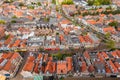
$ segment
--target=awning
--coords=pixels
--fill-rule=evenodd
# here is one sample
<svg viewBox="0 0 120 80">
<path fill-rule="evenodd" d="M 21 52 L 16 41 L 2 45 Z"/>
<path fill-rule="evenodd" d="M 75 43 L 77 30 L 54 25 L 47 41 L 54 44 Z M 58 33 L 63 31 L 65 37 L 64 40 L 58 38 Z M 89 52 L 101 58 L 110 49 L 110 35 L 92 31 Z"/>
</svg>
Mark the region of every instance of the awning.
<svg viewBox="0 0 120 80">
<path fill-rule="evenodd" d="M 43 80 L 43 76 L 34 76 L 34 80 Z"/>
</svg>

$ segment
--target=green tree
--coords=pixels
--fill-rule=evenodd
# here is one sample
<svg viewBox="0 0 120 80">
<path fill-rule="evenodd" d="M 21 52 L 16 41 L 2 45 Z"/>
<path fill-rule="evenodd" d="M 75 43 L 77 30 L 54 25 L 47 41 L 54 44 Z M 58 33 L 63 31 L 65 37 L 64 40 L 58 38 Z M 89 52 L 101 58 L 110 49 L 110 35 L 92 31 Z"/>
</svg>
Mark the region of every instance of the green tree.
<svg viewBox="0 0 120 80">
<path fill-rule="evenodd" d="M 103 5 L 107 5 L 111 4 L 111 0 L 89 0 L 87 1 L 89 6 L 96 5 L 96 6 Z"/>
<path fill-rule="evenodd" d="M 6 35 L 5 37 L 6 41 L 10 36 L 11 35 Z"/>
<path fill-rule="evenodd" d="M 95 0 L 94 3 L 94 5 L 99 6 L 100 4 L 99 0 Z"/>
<path fill-rule="evenodd" d="M 114 27 L 118 26 L 118 22 L 116 21 L 112 21 L 114 22 L 110 22 L 109 25 L 110 26 L 114 26 Z"/>
<path fill-rule="evenodd" d="M 59 60 L 62 60 L 62 54 L 60 53 L 58 53 L 57 56 Z"/>
<path fill-rule="evenodd" d="M 41 6 L 41 3 L 39 2 L 36 3 L 38 4 L 36 5 Z"/>
<path fill-rule="evenodd" d="M 89 6 L 92 6 L 94 4 L 94 0 L 88 0 L 87 2 Z"/>
<path fill-rule="evenodd" d="M 28 6 L 28 9 L 34 9 L 34 6 Z"/>
<path fill-rule="evenodd" d="M 74 4 L 73 1 L 74 0 L 65 0 L 61 3 L 64 4 L 68 4 L 66 5 Z"/>
<path fill-rule="evenodd" d="M 0 24 L 5 24 L 6 22 L 4 20 L 0 20 Z"/>
<path fill-rule="evenodd" d="M 56 4 L 56 0 L 52 0 L 52 3 L 55 4 Z"/>
<path fill-rule="evenodd" d="M 58 6 L 56 6 L 56 10 L 58 13 L 59 9 Z"/>
<path fill-rule="evenodd" d="M 5 0 L 4 3 L 11 3 L 15 1 L 12 0 Z"/>
<path fill-rule="evenodd" d="M 108 40 L 104 42 L 106 43 L 108 48 L 112 49 L 115 48 L 115 41 L 111 40 Z"/>
<path fill-rule="evenodd" d="M 14 16 L 11 17 L 14 19 L 16 19 L 18 17 L 14 15 Z"/>
<path fill-rule="evenodd" d="M 111 34 L 109 32 L 105 34 L 105 36 L 107 39 L 110 38 Z"/>
<path fill-rule="evenodd" d="M 57 35 L 59 35 L 58 31 L 56 34 Z"/>
<path fill-rule="evenodd" d="M 12 20 L 11 23 L 16 23 L 17 21 L 16 20 Z"/>
<path fill-rule="evenodd" d="M 22 6 L 20 7 L 24 6 L 24 3 L 20 3 L 19 6 Z"/>
</svg>

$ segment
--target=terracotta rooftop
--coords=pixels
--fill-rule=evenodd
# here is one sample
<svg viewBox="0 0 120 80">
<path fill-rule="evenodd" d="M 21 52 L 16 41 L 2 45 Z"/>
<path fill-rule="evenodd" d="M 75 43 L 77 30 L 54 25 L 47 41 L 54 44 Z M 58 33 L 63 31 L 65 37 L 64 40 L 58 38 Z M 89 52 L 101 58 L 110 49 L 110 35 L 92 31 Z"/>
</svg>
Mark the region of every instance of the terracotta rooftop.
<svg viewBox="0 0 120 80">
<path fill-rule="evenodd" d="M 21 40 L 16 40 L 14 44 L 13 43 L 13 47 L 18 47 L 18 45 L 20 45 Z"/>
<path fill-rule="evenodd" d="M 34 63 L 35 57 L 31 56 L 29 56 L 27 60 L 25 66 L 24 64 L 23 70 L 26 71 L 32 72 L 33 69 L 35 64 Z"/>
<path fill-rule="evenodd" d="M 18 53 L 14 53 L 10 59 L 6 64 L 3 69 L 7 71 L 9 71 L 11 68 L 11 70 L 15 68 L 16 67 L 13 68 L 11 67 L 12 63 L 12 61 L 18 58 L 19 58 L 20 55 Z"/>
<path fill-rule="evenodd" d="M 108 61 L 110 66 L 111 66 L 112 70 L 113 73 L 117 73 L 119 71 L 117 69 L 111 60 Z"/>
<path fill-rule="evenodd" d="M 90 56 L 88 52 L 86 52 L 88 51 L 84 52 L 84 56 L 86 59 L 90 59 Z"/>
<path fill-rule="evenodd" d="M 105 27 L 107 28 L 103 28 L 104 33 L 105 32 L 109 32 L 113 34 L 117 33 L 116 32 L 115 28 L 113 27 Z"/>
<path fill-rule="evenodd" d="M 105 53 L 107 52 L 103 52 L 102 51 L 101 56 L 102 54 L 105 59 L 109 58 L 109 56 Z"/>
<path fill-rule="evenodd" d="M 67 62 L 65 61 L 58 61 L 57 64 L 57 74 L 67 74 Z"/>
<path fill-rule="evenodd" d="M 66 57 L 67 65 L 67 70 L 70 71 L 72 70 L 72 57 Z"/>
<path fill-rule="evenodd" d="M 1 57 L 4 59 L 10 59 L 12 57 L 13 53 L 3 53 Z"/>
</svg>

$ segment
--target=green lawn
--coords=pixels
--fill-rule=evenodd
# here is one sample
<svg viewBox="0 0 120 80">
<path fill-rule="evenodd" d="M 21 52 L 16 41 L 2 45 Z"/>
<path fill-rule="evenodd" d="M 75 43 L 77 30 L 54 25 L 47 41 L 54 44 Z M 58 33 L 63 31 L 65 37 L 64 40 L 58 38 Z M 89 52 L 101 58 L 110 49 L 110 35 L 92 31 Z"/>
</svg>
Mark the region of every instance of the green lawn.
<svg viewBox="0 0 120 80">
<path fill-rule="evenodd" d="M 107 5 L 111 4 L 111 0 L 89 0 L 87 1 L 89 6 L 95 5 L 98 6 L 103 5 Z"/>
</svg>

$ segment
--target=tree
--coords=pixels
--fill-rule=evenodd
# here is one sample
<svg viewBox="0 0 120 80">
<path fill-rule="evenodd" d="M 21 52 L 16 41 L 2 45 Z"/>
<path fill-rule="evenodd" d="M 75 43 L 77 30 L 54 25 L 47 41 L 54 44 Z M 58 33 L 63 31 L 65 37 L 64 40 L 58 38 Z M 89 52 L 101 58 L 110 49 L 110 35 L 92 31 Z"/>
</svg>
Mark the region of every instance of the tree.
<svg viewBox="0 0 120 80">
<path fill-rule="evenodd" d="M 58 6 L 56 6 L 56 10 L 58 13 L 59 9 Z"/>
<path fill-rule="evenodd" d="M 106 46 L 111 49 L 115 48 L 115 42 L 112 40 L 107 40 L 104 42 L 108 45 Z"/>
<path fill-rule="evenodd" d="M 19 6 L 22 6 L 20 7 L 24 6 L 24 3 L 20 3 Z"/>
<path fill-rule="evenodd" d="M 38 4 L 36 5 L 41 6 L 41 3 L 39 2 L 36 3 Z"/>
<path fill-rule="evenodd" d="M 94 2 L 94 0 L 88 0 L 87 2 L 89 6 L 92 6 Z"/>
<path fill-rule="evenodd" d="M 103 5 L 107 5 L 111 4 L 111 0 L 89 0 L 87 1 L 89 6 L 96 5 L 96 6 Z"/>
<path fill-rule="evenodd" d="M 111 34 L 109 32 L 105 34 L 105 36 L 107 39 L 111 37 L 110 36 Z"/>
<path fill-rule="evenodd" d="M 28 6 L 28 9 L 34 9 L 34 6 Z"/>
<path fill-rule="evenodd" d="M 56 0 L 52 0 L 52 3 L 55 4 L 56 4 Z"/>
<path fill-rule="evenodd" d="M 114 27 L 118 26 L 118 22 L 116 21 L 112 21 L 114 22 L 110 22 L 109 25 L 110 26 L 114 26 Z"/>
<path fill-rule="evenodd" d="M 6 41 L 10 36 L 9 34 L 5 36 Z"/>
<path fill-rule="evenodd" d="M 73 1 L 74 0 L 65 0 L 61 3 L 64 4 L 68 4 L 66 5 L 74 4 Z"/>
<path fill-rule="evenodd" d="M 50 18 L 49 17 L 45 17 L 44 20 L 45 22 L 49 22 Z"/>
<path fill-rule="evenodd" d="M 18 17 L 14 15 L 12 18 L 15 19 Z"/>
<path fill-rule="evenodd" d="M 16 23 L 17 21 L 16 20 L 12 20 L 11 23 Z"/>
<path fill-rule="evenodd" d="M 4 3 L 12 3 L 14 1 L 12 0 L 5 0 Z"/>
<path fill-rule="evenodd" d="M 57 35 L 59 35 L 58 31 L 56 34 Z"/>
<path fill-rule="evenodd" d="M 6 22 L 4 20 L 0 20 L 0 24 L 5 24 Z"/>
<path fill-rule="evenodd" d="M 44 51 L 44 49 L 40 47 L 39 49 L 40 53 L 42 51 Z"/>
<path fill-rule="evenodd" d="M 99 6 L 100 4 L 101 3 L 97 0 L 95 0 L 94 3 L 94 5 Z"/>
</svg>

